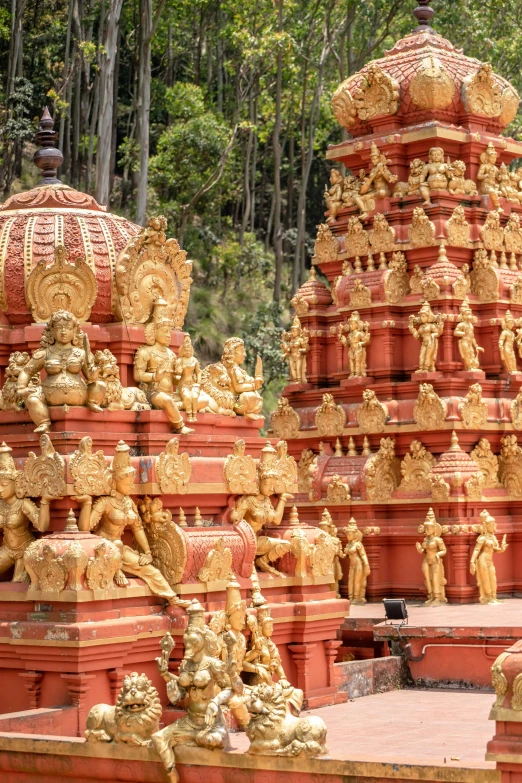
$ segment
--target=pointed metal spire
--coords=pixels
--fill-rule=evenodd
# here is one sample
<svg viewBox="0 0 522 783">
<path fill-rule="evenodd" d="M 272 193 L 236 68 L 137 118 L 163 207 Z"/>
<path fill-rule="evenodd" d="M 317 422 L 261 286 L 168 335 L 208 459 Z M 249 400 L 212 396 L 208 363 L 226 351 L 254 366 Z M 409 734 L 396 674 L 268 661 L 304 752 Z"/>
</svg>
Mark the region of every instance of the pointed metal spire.
<svg viewBox="0 0 522 783">
<path fill-rule="evenodd" d="M 35 142 L 41 147 L 34 153 L 33 160 L 36 166 L 42 170 L 42 178 L 38 185 L 46 185 L 59 184 L 62 182 L 57 177 L 57 170 L 63 162 L 63 156 L 61 151 L 56 149 L 55 145 L 58 135 L 54 130 L 54 121 L 49 112 L 48 108 L 45 106 L 40 121 L 40 129 L 35 136 Z"/>
</svg>

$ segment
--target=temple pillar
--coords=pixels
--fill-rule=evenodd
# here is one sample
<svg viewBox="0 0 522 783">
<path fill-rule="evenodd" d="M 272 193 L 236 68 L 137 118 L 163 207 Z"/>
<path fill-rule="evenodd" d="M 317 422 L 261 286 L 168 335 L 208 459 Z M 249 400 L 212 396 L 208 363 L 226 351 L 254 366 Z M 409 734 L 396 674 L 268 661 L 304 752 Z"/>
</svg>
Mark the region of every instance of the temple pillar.
<svg viewBox="0 0 522 783">
<path fill-rule="evenodd" d="M 316 643 L 292 644 L 287 647 L 291 651 L 297 672 L 297 687 L 306 692 L 311 691 L 310 674 L 310 660 L 317 645 Z"/>
<path fill-rule="evenodd" d="M 19 672 L 19 676 L 23 679 L 25 687 L 29 696 L 29 709 L 38 709 L 40 705 L 41 688 L 43 677 L 43 672 L 33 671 L 26 671 L 24 672 Z"/>
<path fill-rule="evenodd" d="M 66 683 L 71 703 L 73 706 L 77 707 L 78 725 L 77 729 L 79 734 L 83 735 L 86 719 L 85 708 L 86 698 L 90 689 L 90 681 L 95 679 L 97 675 L 82 673 L 62 673 L 61 676 Z"/>
</svg>

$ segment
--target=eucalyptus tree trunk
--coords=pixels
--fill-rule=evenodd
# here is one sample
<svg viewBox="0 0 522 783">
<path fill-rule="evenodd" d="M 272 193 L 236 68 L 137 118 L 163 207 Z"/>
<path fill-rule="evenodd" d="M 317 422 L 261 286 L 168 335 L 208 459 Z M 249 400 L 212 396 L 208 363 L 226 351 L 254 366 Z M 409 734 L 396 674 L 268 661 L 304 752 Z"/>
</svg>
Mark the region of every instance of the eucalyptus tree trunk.
<svg viewBox="0 0 522 783">
<path fill-rule="evenodd" d="M 275 260 L 275 273 L 273 299 L 275 303 L 279 303 L 281 294 L 283 255 L 283 236 L 281 218 L 281 207 L 282 203 L 281 192 L 281 162 L 282 154 L 280 137 L 281 133 L 282 74 L 283 68 L 283 56 L 282 41 L 279 41 L 277 51 L 277 63 L 275 109 L 275 119 L 272 139 L 274 174 L 273 215 L 273 225 Z M 283 32 L 283 0 L 278 0 L 278 33 Z"/>
</svg>

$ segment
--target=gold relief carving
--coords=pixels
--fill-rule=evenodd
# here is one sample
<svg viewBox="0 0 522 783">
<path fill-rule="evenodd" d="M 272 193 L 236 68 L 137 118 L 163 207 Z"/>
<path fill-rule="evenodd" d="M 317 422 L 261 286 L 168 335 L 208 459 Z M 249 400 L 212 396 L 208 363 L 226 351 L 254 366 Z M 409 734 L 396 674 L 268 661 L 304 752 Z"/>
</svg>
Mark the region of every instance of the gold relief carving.
<svg viewBox="0 0 522 783">
<path fill-rule="evenodd" d="M 335 574 L 335 565 L 339 558 L 342 551 L 342 547 L 340 547 L 340 541 L 336 535 L 331 535 L 329 531 L 332 526 L 327 529 L 325 525 L 320 523 L 320 529 L 316 536 L 312 550 L 310 554 L 310 564 L 312 575 L 316 577 L 326 576 L 329 574 Z M 337 581 L 335 578 L 336 586 L 337 588 Z"/>
<path fill-rule="evenodd" d="M 441 475 L 430 474 L 429 478 L 431 486 L 431 493 L 432 499 L 436 502 L 443 502 L 449 500 L 450 486 Z"/>
<path fill-rule="evenodd" d="M 114 587 L 114 578 L 116 574 L 121 568 L 122 563 L 121 559 L 121 555 L 117 547 L 110 541 L 104 539 L 95 546 L 93 557 L 89 558 L 86 569 L 85 576 L 87 587 L 92 590 L 106 590 Z"/>
<path fill-rule="evenodd" d="M 309 340 L 309 330 L 302 326 L 297 315 L 293 320 L 292 325 L 289 331 L 283 331 L 282 336 L 281 349 L 283 356 L 283 360 L 288 362 L 289 370 L 289 381 L 296 383 L 307 383 L 306 371 L 307 355 L 310 349 Z"/>
<path fill-rule="evenodd" d="M 516 173 L 510 171 L 505 163 L 501 163 L 498 173 L 498 185 L 502 196 L 512 202 L 518 205 L 519 203 L 518 188 L 518 179 Z"/>
<path fill-rule="evenodd" d="M 409 329 L 414 338 L 421 342 L 418 372 L 435 372 L 439 339 L 443 332 L 446 315 L 441 313 L 435 314 L 426 300 L 422 305 L 420 310 L 417 316 L 411 314 L 409 317 Z"/>
<path fill-rule="evenodd" d="M 375 63 L 369 63 L 365 72 L 362 76 L 362 80 L 359 87 L 354 90 L 353 97 L 358 117 L 361 121 L 366 122 L 377 116 L 396 114 L 399 104 L 399 83 L 386 73 Z"/>
<path fill-rule="evenodd" d="M 386 406 L 378 400 L 374 391 L 370 389 L 366 389 L 363 393 L 363 401 L 356 414 L 357 422 L 362 432 L 371 434 L 382 432 L 385 428 L 386 423 L 388 416 L 388 411 Z"/>
<path fill-rule="evenodd" d="M 370 457 L 366 464 L 365 473 L 366 490 L 369 500 L 379 502 L 387 502 L 391 498 L 393 491 L 399 487 L 401 477 L 400 464 L 399 460 L 395 455 L 395 440 L 392 438 L 382 438 L 380 442 L 380 447 L 378 452 Z"/>
<path fill-rule="evenodd" d="M 85 736 L 88 743 L 108 742 L 121 743 L 132 746 L 148 746 L 153 734 L 159 730 L 159 722 L 162 712 L 162 707 L 158 692 L 145 674 L 138 675 L 136 671 L 124 676 L 123 685 L 119 693 L 115 706 L 104 704 L 98 704 L 92 707 L 87 716 Z"/>
<path fill-rule="evenodd" d="M 350 377 L 366 377 L 367 373 L 366 366 L 366 351 L 370 341 L 369 323 L 360 319 L 358 311 L 353 311 L 347 323 L 338 325 L 338 338 L 342 345 L 347 346 L 349 357 Z"/>
<path fill-rule="evenodd" d="M 409 291 L 409 281 L 407 273 L 407 265 L 405 255 L 401 251 L 393 252 L 384 281 L 384 289 L 386 302 L 393 304 L 397 304 L 401 302 L 404 297 Z"/>
<path fill-rule="evenodd" d="M 369 288 L 365 286 L 358 277 L 354 282 L 354 286 L 350 293 L 350 307 L 359 308 L 371 307 L 371 292 Z"/>
<path fill-rule="evenodd" d="M 406 454 L 401 464 L 401 470 L 402 478 L 399 489 L 404 492 L 417 492 L 430 493 L 431 487 L 429 477 L 431 470 L 435 463 L 435 459 L 431 453 L 426 449 L 420 441 L 414 439 L 410 445 L 410 453 Z"/>
<path fill-rule="evenodd" d="M 48 435 L 43 433 L 40 437 L 40 446 L 41 454 L 37 457 L 34 452 L 30 452 L 24 467 L 24 492 L 26 496 L 38 497 L 44 495 L 51 495 L 55 497 L 60 497 L 66 493 L 65 474 L 65 464 L 62 456 L 56 452 Z"/>
<path fill-rule="evenodd" d="M 275 467 L 277 475 L 273 483 L 273 490 L 275 494 L 292 493 L 297 479 L 297 466 L 294 458 L 287 453 L 287 444 L 285 440 L 280 440 L 276 445 L 276 456 Z"/>
<path fill-rule="evenodd" d="M 160 216 L 150 219 L 146 228 L 130 240 L 117 259 L 116 272 L 116 285 L 118 293 L 116 308 L 119 319 L 132 323 L 146 323 L 151 320 L 155 302 L 162 298 L 167 304 L 168 315 L 176 329 L 182 329 L 188 305 L 191 282 L 192 262 L 187 260 L 185 251 L 180 249 L 178 242 L 174 239 L 166 239 L 167 220 Z"/>
<path fill-rule="evenodd" d="M 355 76 L 351 76 L 340 84 L 335 91 L 332 97 L 331 103 L 333 112 L 339 124 L 344 127 L 348 128 L 355 123 L 357 115 L 357 110 L 352 96 L 349 89 L 349 85 L 353 80 Z"/>
<path fill-rule="evenodd" d="M 449 245 L 467 247 L 470 240 L 470 227 L 465 218 L 464 208 L 460 205 L 455 208 L 450 218 L 446 224 L 446 231 Z"/>
<path fill-rule="evenodd" d="M 512 684 L 512 688 L 511 709 L 518 711 L 522 710 L 522 673 L 519 673 L 514 679 Z"/>
<path fill-rule="evenodd" d="M 465 107 L 471 114 L 482 115 L 489 117 L 497 117 L 501 114 L 502 108 L 501 98 L 502 94 L 501 89 L 495 81 L 493 77 L 493 71 L 490 63 L 484 62 L 480 66 L 477 72 L 469 75 L 464 78 L 462 84 L 462 97 Z"/>
<path fill-rule="evenodd" d="M 17 391 L 17 384 L 18 378 L 21 372 L 31 359 L 27 352 L 20 352 L 16 351 L 10 355 L 7 367 L 5 373 L 5 381 L 0 394 L 0 410 L 21 410 L 23 403 Z M 37 390 L 40 384 L 40 378 L 38 373 L 31 379 L 30 383 L 34 390 Z"/>
<path fill-rule="evenodd" d="M 489 195 L 494 208 L 496 210 L 500 209 L 500 200 L 499 202 L 500 190 L 498 180 L 499 171 L 496 165 L 497 153 L 494 145 L 490 141 L 484 151 L 480 156 L 480 166 L 477 174 L 478 190 L 481 195 Z"/>
<path fill-rule="evenodd" d="M 502 553 L 507 549 L 506 536 L 505 533 L 500 544 L 496 537 L 496 520 L 485 510 L 480 513 L 481 529 L 470 562 L 470 573 L 476 576 L 480 596 L 479 601 L 483 604 L 497 604 L 497 582 L 493 556 L 495 552 Z"/>
<path fill-rule="evenodd" d="M 40 542 L 36 540 L 26 548 L 24 555 L 24 564 L 31 581 L 30 589 L 56 593 L 63 591 L 68 577 L 68 571 L 63 561 L 63 557 L 57 557 L 57 553 L 55 548 L 52 544 L 46 543 L 39 554 Z"/>
<path fill-rule="evenodd" d="M 317 456 L 309 448 L 302 451 L 300 459 L 297 465 L 298 483 L 298 491 L 301 493 L 309 493 L 312 488 L 313 479 L 317 466 Z"/>
<path fill-rule="evenodd" d="M 515 118 L 517 114 L 520 102 L 520 96 L 511 84 L 502 90 L 501 101 L 501 112 L 499 118 L 500 124 L 505 127 L 511 123 Z"/>
<path fill-rule="evenodd" d="M 522 304 L 522 275 L 519 275 L 516 280 L 514 284 L 510 286 L 510 302 L 517 304 Z"/>
<path fill-rule="evenodd" d="M 393 251 L 395 242 L 395 229 L 391 227 L 383 214 L 377 213 L 374 216 L 373 227 L 368 233 L 369 239 L 373 252 L 389 252 Z"/>
<path fill-rule="evenodd" d="M 191 465 L 188 453 L 179 454 L 179 439 L 173 438 L 167 443 L 165 451 L 160 453 L 156 460 L 156 475 L 161 492 L 167 494 L 185 494 L 188 490 L 188 484 L 190 480 L 191 470 Z"/>
<path fill-rule="evenodd" d="M 522 388 L 518 393 L 515 399 L 511 402 L 510 407 L 510 416 L 513 427 L 517 430 L 522 430 Z"/>
<path fill-rule="evenodd" d="M 337 527 L 333 521 L 330 513 L 326 507 L 323 511 L 319 525 L 320 531 L 316 540 L 317 544 L 319 536 L 325 536 L 329 552 L 334 550 L 333 565 L 333 584 L 332 586 L 336 593 L 337 598 L 341 597 L 339 590 L 339 584 L 343 577 L 343 572 L 340 560 L 345 558 L 342 545 L 338 535 Z M 320 557 L 320 551 L 319 546 L 316 551 L 312 555 L 312 572 L 315 575 L 327 575 L 326 568 L 330 566 L 327 558 Z M 320 570 L 319 574 L 315 573 Z"/>
<path fill-rule="evenodd" d="M 92 454 L 92 437 L 86 436 L 80 440 L 77 450 L 71 455 L 69 466 L 72 477 L 75 494 L 97 496 L 110 494 L 112 487 L 112 474 L 106 463 L 104 453 L 100 450 Z"/>
<path fill-rule="evenodd" d="M 476 183 L 473 180 L 465 178 L 466 168 L 466 164 L 460 160 L 456 160 L 447 166 L 447 170 L 449 179 L 448 188 L 449 192 L 455 195 L 478 195 L 478 191 Z"/>
<path fill-rule="evenodd" d="M 493 263 L 489 257 L 485 249 L 480 248 L 475 251 L 474 258 L 473 269 L 470 275 L 471 285 L 471 292 L 476 295 L 481 303 L 484 303 L 498 300 L 498 295 L 499 281 L 496 273 L 493 267 Z"/>
<path fill-rule="evenodd" d="M 419 393 L 413 409 L 413 413 L 414 419 L 421 430 L 432 430 L 439 429 L 443 426 L 446 416 L 446 406 L 434 390 L 432 384 L 424 383 L 419 384 Z"/>
<path fill-rule="evenodd" d="M 424 556 L 422 567 L 428 597 L 424 604 L 432 606 L 439 606 L 448 602 L 445 594 L 445 586 L 447 582 L 444 572 L 443 558 L 447 552 L 442 536 L 443 532 L 448 532 L 447 528 L 443 528 L 437 521 L 432 508 L 430 508 L 423 525 L 419 526 L 418 532 L 425 535 L 423 542 L 416 542 L 417 551 Z"/>
<path fill-rule="evenodd" d="M 452 284 L 452 288 L 454 296 L 459 299 L 466 299 L 471 289 L 471 284 L 468 265 L 464 264 L 461 269 L 461 273 Z"/>
<path fill-rule="evenodd" d="M 408 229 L 408 236 L 411 248 L 431 246 L 435 245 L 435 226 L 429 219 L 422 207 L 415 207 L 413 212 L 412 223 Z"/>
<path fill-rule="evenodd" d="M 348 526 L 343 529 L 347 539 L 347 543 L 344 550 L 344 555 L 349 558 L 348 591 L 348 595 L 351 603 L 355 605 L 362 605 L 366 603 L 366 593 L 367 579 L 370 573 L 370 568 L 368 559 L 365 548 L 362 542 L 363 536 L 363 532 L 359 530 L 355 519 L 352 517 L 349 522 Z M 380 532 L 377 527 L 377 532 Z"/>
<path fill-rule="evenodd" d="M 287 398 L 281 396 L 278 401 L 278 409 L 272 412 L 270 420 L 270 428 L 276 437 L 287 439 L 291 439 L 297 437 L 299 433 L 301 425 L 301 420 L 299 415 L 291 406 Z"/>
<path fill-rule="evenodd" d="M 480 230 L 480 236 L 486 250 L 494 250 L 499 253 L 503 250 L 504 232 L 500 224 L 500 216 L 498 211 L 495 210 L 488 213 L 484 224 Z"/>
<path fill-rule="evenodd" d="M 421 294 L 423 289 L 422 283 L 425 276 L 419 265 L 415 265 L 413 274 L 410 279 L 410 287 L 411 293 L 417 294 Z"/>
<path fill-rule="evenodd" d="M 499 486 L 498 474 L 499 466 L 498 459 L 492 451 L 489 441 L 485 438 L 481 438 L 475 448 L 471 451 L 470 456 L 477 464 L 484 478 L 484 488 L 495 488 Z"/>
<path fill-rule="evenodd" d="M 345 237 L 345 246 L 348 257 L 365 256 L 369 253 L 369 245 L 368 234 L 364 229 L 359 216 L 351 215 L 348 220 L 347 229 Z"/>
<path fill-rule="evenodd" d="M 294 573 L 296 577 L 301 578 L 307 577 L 309 574 L 308 566 L 314 547 L 308 540 L 306 533 L 302 528 L 297 527 L 296 529 L 292 530 L 290 538 L 290 552 L 296 561 Z M 290 516 L 290 524 L 299 525 L 299 520 L 296 507 L 293 506 Z"/>
<path fill-rule="evenodd" d="M 82 589 L 81 578 L 85 571 L 89 560 L 88 556 L 81 545 L 78 541 L 72 541 L 62 556 L 63 563 L 68 572 L 68 589 L 77 592 Z M 73 512 L 71 510 L 67 521 L 69 526 L 71 522 L 76 526 Z"/>
<path fill-rule="evenodd" d="M 328 225 L 329 224 L 321 224 L 317 227 L 318 229 L 314 247 L 314 254 L 321 263 L 326 262 L 335 261 L 339 252 L 339 244 L 337 239 L 332 233 Z"/>
<path fill-rule="evenodd" d="M 80 258 L 74 263 L 67 262 L 65 246 L 60 245 L 55 248 L 54 264 L 47 266 L 44 260 L 40 261 L 32 271 L 26 282 L 26 298 L 35 322 L 46 322 L 56 310 L 66 310 L 73 313 L 80 321 L 87 321 L 97 295 L 97 285 L 95 276 L 85 260 Z"/>
<path fill-rule="evenodd" d="M 492 684 L 495 690 L 496 696 L 495 707 L 503 707 L 504 698 L 508 689 L 508 682 L 503 672 L 502 666 L 506 659 L 510 657 L 510 653 L 506 652 L 502 652 L 497 658 L 491 668 L 492 678 Z"/>
<path fill-rule="evenodd" d="M 147 397 L 144 391 L 136 387 L 123 387 L 120 378 L 120 372 L 116 358 L 109 349 L 99 350 L 94 354 L 94 362 L 99 371 L 99 377 L 105 384 L 105 395 L 101 403 L 101 407 L 106 407 L 110 410 L 150 410 L 150 406 L 147 401 Z"/>
<path fill-rule="evenodd" d="M 309 304 L 307 300 L 300 294 L 296 293 L 292 299 L 290 303 L 294 310 L 297 316 L 301 317 L 306 315 L 309 311 Z"/>
<path fill-rule="evenodd" d="M 519 254 L 522 253 L 522 228 L 520 224 L 520 216 L 516 213 L 512 212 L 504 229 L 504 240 L 506 252 Z"/>
<path fill-rule="evenodd" d="M 417 72 L 410 83 L 409 90 L 410 96 L 414 105 L 423 110 L 439 110 L 446 109 L 452 102 L 456 90 L 454 81 L 444 68 L 440 60 L 436 57 L 431 55 L 423 59 Z"/>
<path fill-rule="evenodd" d="M 483 495 L 483 490 L 485 483 L 484 476 L 480 473 L 474 473 L 468 480 L 465 484 L 465 488 L 467 496 L 471 500 L 481 500 Z"/>
<path fill-rule="evenodd" d="M 225 539 L 221 536 L 215 543 L 213 548 L 207 554 L 203 565 L 196 577 L 202 582 L 209 582 L 221 580 L 229 580 L 234 578 L 232 570 L 232 553 L 230 549 L 225 546 Z"/>
<path fill-rule="evenodd" d="M 351 495 L 349 485 L 343 482 L 341 476 L 338 474 L 334 474 L 327 488 L 326 500 L 331 503 L 344 503 L 351 499 Z"/>
<path fill-rule="evenodd" d="M 440 294 L 440 287 L 431 277 L 427 275 L 423 275 L 421 283 L 421 292 L 425 301 L 430 301 L 438 298 Z"/>
<path fill-rule="evenodd" d="M 464 369 L 468 371 L 479 369 L 480 364 L 479 359 L 479 353 L 485 350 L 477 344 L 474 334 L 474 324 L 476 324 L 478 319 L 473 315 L 468 301 L 464 300 L 460 307 L 459 314 L 459 320 L 453 334 L 458 338 L 458 346 Z"/>
<path fill-rule="evenodd" d="M 316 413 L 315 420 L 315 424 L 319 435 L 324 436 L 331 436 L 342 435 L 346 421 L 346 413 L 342 407 L 336 404 L 332 395 L 328 393 L 323 394 L 323 401 Z"/>
<path fill-rule="evenodd" d="M 444 149 L 440 147 L 432 147 L 429 151 L 429 158 L 427 163 L 424 167 L 422 177 L 422 183 L 419 188 L 419 192 L 424 200 L 424 205 L 431 204 L 430 193 L 436 190 L 448 190 L 449 165 L 444 161 Z"/>
<path fill-rule="evenodd" d="M 459 410 L 464 428 L 473 428 L 480 429 L 487 423 L 488 411 L 487 403 L 482 398 L 482 386 L 478 383 L 471 385 L 465 398 L 459 405 Z"/>
<path fill-rule="evenodd" d="M 233 448 L 233 453 L 226 458 L 224 465 L 224 475 L 226 487 L 228 492 L 234 494 L 253 494 L 257 492 L 257 480 L 256 465 L 251 455 L 245 455 L 245 441 L 242 439 L 237 439 Z"/>
<path fill-rule="evenodd" d="M 502 486 L 507 490 L 509 495 L 514 498 L 522 498 L 522 450 L 518 445 L 516 435 L 505 435 L 501 440 L 501 452 L 499 458 L 499 479 Z"/>
<path fill-rule="evenodd" d="M 394 197 L 403 197 L 407 195 L 418 195 L 420 192 L 420 187 L 424 180 L 424 170 L 425 164 L 423 160 L 416 158 L 410 162 L 410 173 L 407 182 L 396 182 L 393 194 Z"/>
<path fill-rule="evenodd" d="M 174 522 L 170 511 L 163 509 L 161 498 L 157 497 L 152 499 L 146 495 L 139 504 L 139 510 L 144 523 L 153 565 L 163 576 L 171 588 L 180 583 L 185 569 L 187 558 L 186 542 L 181 528 Z M 171 603 L 179 599 L 170 599 Z"/>
<path fill-rule="evenodd" d="M 390 196 L 398 179 L 397 175 L 392 174 L 389 168 L 391 161 L 382 153 L 374 142 L 372 141 L 370 159 L 372 167 L 368 176 L 363 179 L 364 173 L 362 169 L 360 173 L 361 180 L 358 195 L 354 191 L 351 196 L 351 200 L 358 206 L 361 212 L 361 219 L 367 218 L 369 213 L 375 208 L 375 200 Z M 364 255 L 368 253 L 355 253 L 355 255 Z M 347 248 L 350 239 L 347 235 Z"/>
</svg>

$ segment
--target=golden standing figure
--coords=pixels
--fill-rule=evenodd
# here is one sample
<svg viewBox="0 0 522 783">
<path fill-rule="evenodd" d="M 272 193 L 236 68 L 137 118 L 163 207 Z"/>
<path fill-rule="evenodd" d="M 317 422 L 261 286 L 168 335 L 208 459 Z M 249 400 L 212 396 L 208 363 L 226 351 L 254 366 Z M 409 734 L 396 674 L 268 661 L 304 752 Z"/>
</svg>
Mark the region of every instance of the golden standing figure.
<svg viewBox="0 0 522 783">
<path fill-rule="evenodd" d="M 517 324 L 510 310 L 507 310 L 504 317 L 501 321 L 502 330 L 499 339 L 499 349 L 504 370 L 507 373 L 513 373 L 517 371 L 517 367 L 515 349 L 515 328 Z"/>
<path fill-rule="evenodd" d="M 430 204 L 430 192 L 436 190 L 448 190 L 448 165 L 444 161 L 444 150 L 439 147 L 432 147 L 429 152 L 429 161 L 424 167 L 422 174 L 422 183 L 419 189 L 421 195 L 424 200 L 424 205 Z"/>
<path fill-rule="evenodd" d="M 283 332 L 282 339 L 281 348 L 284 360 L 288 361 L 290 382 L 307 384 L 306 367 L 307 354 L 310 349 L 309 342 L 309 330 L 301 326 L 300 319 L 296 316 L 293 321 L 290 330 Z"/>
<path fill-rule="evenodd" d="M 368 558 L 362 540 L 363 534 L 358 528 L 355 519 L 351 518 L 348 526 L 344 529 L 347 539 L 347 544 L 344 551 L 349 558 L 348 595 L 352 604 L 357 605 L 366 604 L 366 590 L 367 578 L 370 573 L 370 568 Z"/>
<path fill-rule="evenodd" d="M 157 568 L 152 565 L 153 557 L 138 509 L 131 497 L 134 487 L 135 470 L 130 463 L 130 448 L 122 441 L 118 441 L 111 468 L 113 488 L 110 495 L 98 497 L 93 504 L 91 495 L 81 495 L 73 497 L 81 506 L 78 528 L 83 531 L 90 531 L 114 543 L 120 550 L 122 558 L 122 569 L 115 574 L 114 580 L 120 587 L 129 585 L 124 573 L 142 578 L 149 587 L 152 593 L 167 600 L 170 604 L 186 606 L 186 602 L 181 601 Z M 137 549 L 123 544 L 122 537 L 126 527 L 131 529 Z"/>
<path fill-rule="evenodd" d="M 48 530 L 50 522 L 50 500 L 59 498 L 51 495 L 43 495 L 39 507 L 32 501 L 22 495 L 22 473 L 17 468 L 11 455 L 12 450 L 3 442 L 0 448 L 0 528 L 3 532 L 3 541 L 0 550 L 0 574 L 4 573 L 14 565 L 13 582 L 28 582 L 29 578 L 24 566 L 23 556 L 28 547 L 35 539 L 31 531 L 31 525 L 39 531 L 43 533 Z"/>
<path fill-rule="evenodd" d="M 342 544 L 338 536 L 337 527 L 333 521 L 330 513 L 326 507 L 323 511 L 321 519 L 319 523 L 319 528 L 330 536 L 335 539 L 337 547 L 334 557 L 334 583 L 336 595 L 337 598 L 342 598 L 339 589 L 339 584 L 344 576 L 340 560 L 346 558 L 346 555 L 343 550 Z"/>
<path fill-rule="evenodd" d="M 388 167 L 389 162 L 384 154 L 380 152 L 376 144 L 372 141 L 370 160 L 373 167 L 361 186 L 358 195 L 353 196 L 354 201 L 361 211 L 361 219 L 368 217 L 368 212 L 374 209 L 374 200 L 389 197 L 392 193 L 393 187 L 398 180 L 398 176 L 391 173 Z"/>
<path fill-rule="evenodd" d="M 343 175 L 336 169 L 332 169 L 330 173 L 330 189 L 326 185 L 324 196 L 329 215 L 326 222 L 330 224 L 334 223 L 338 213 L 343 207 Z"/>
<path fill-rule="evenodd" d="M 420 341 L 421 343 L 418 371 L 435 372 L 438 347 L 438 341 L 443 332 L 446 315 L 438 313 L 434 314 L 430 306 L 429 302 L 425 301 L 422 305 L 418 316 L 410 315 L 409 320 L 409 328 L 414 338 Z"/>
<path fill-rule="evenodd" d="M 481 165 L 477 174 L 478 188 L 480 195 L 490 195 L 494 210 L 502 211 L 499 200 L 500 192 L 500 188 L 498 182 L 498 177 L 499 171 L 496 165 L 497 157 L 497 153 L 493 144 L 490 141 L 487 148 L 480 156 Z"/>
<path fill-rule="evenodd" d="M 178 357 L 175 369 L 176 373 L 179 377 L 178 392 L 183 404 L 183 407 L 187 414 L 187 422 L 196 422 L 196 413 L 201 410 L 206 409 L 209 403 L 209 399 L 205 392 L 201 391 L 201 369 L 198 361 L 195 357 L 190 335 L 186 334 L 182 344 L 178 350 Z"/>
<path fill-rule="evenodd" d="M 447 550 L 442 537 L 442 527 L 436 520 L 433 509 L 429 508 L 424 524 L 419 528 L 419 532 L 426 534 L 422 543 L 416 542 L 417 551 L 424 556 L 422 567 L 428 597 L 424 604 L 432 606 L 439 606 L 447 603 L 445 592 L 446 579 L 444 573 L 444 567 L 442 558 L 446 555 Z"/>
<path fill-rule="evenodd" d="M 497 584 L 496 571 L 493 560 L 494 552 L 503 552 L 507 549 L 506 536 L 505 534 L 500 545 L 496 537 L 496 520 L 485 510 L 480 514 L 481 522 L 481 532 L 477 539 L 470 563 L 470 573 L 476 576 L 480 595 L 479 600 L 481 604 L 496 604 L 501 602 L 497 599 Z"/>
<path fill-rule="evenodd" d="M 241 599 L 240 585 L 234 579 L 226 585 L 226 600 L 224 614 L 224 628 L 219 635 L 223 643 L 221 657 L 225 663 L 229 656 L 235 665 L 235 676 L 239 677 L 244 668 L 244 662 L 246 651 L 246 639 L 243 633 L 246 626 L 246 602 Z M 228 707 L 235 717 L 240 727 L 244 729 L 248 723 L 249 715 L 245 705 L 245 696 L 237 687 L 228 703 Z"/>
<path fill-rule="evenodd" d="M 468 371 L 479 369 L 479 353 L 485 350 L 477 344 L 474 334 L 474 325 L 478 320 L 472 313 L 471 309 L 467 300 L 464 300 L 460 308 L 459 315 L 460 319 L 454 331 L 454 335 L 459 339 L 459 351 L 465 370 Z"/>
<path fill-rule="evenodd" d="M 350 372 L 350 378 L 363 377 L 367 376 L 366 363 L 366 349 L 370 342 L 369 322 L 363 321 L 360 317 L 358 312 L 354 310 L 351 314 L 346 328 L 341 326 L 339 330 L 339 341 L 348 348 Z"/>
<path fill-rule="evenodd" d="M 222 363 L 226 369 L 230 379 L 231 389 L 236 396 L 236 402 L 234 408 L 235 413 L 252 420 L 259 420 L 264 417 L 260 415 L 263 405 L 263 399 L 258 391 L 262 386 L 264 382 L 262 374 L 262 364 L 261 357 L 257 357 L 254 377 L 249 376 L 241 366 L 246 358 L 244 342 L 241 338 L 233 337 L 226 340 L 223 348 Z"/>
<path fill-rule="evenodd" d="M 173 322 L 167 315 L 167 303 L 160 299 L 155 302 L 153 321 L 145 327 L 145 337 L 147 345 L 139 348 L 135 355 L 134 362 L 134 379 L 146 393 L 149 402 L 153 408 L 164 410 L 172 426 L 173 430 L 182 434 L 187 434 L 194 431 L 185 426 L 178 407 L 181 403 L 179 397 L 176 393 L 176 385 L 177 381 L 176 368 L 177 361 L 175 353 L 170 349 L 171 334 L 173 329 Z"/>
<path fill-rule="evenodd" d="M 87 406 L 91 411 L 100 412 L 106 389 L 105 383 L 98 379 L 99 371 L 94 362 L 87 337 L 81 330 L 79 320 L 71 313 L 64 310 L 57 310 L 48 321 L 42 335 L 40 347 L 18 375 L 17 390 L 18 396 L 23 400 L 32 420 L 37 426 L 35 432 L 40 433 L 47 432 L 51 426 L 49 407 L 56 406 Z M 39 374 L 43 369 L 47 375 L 39 387 L 30 382 L 34 376 Z"/>
</svg>

